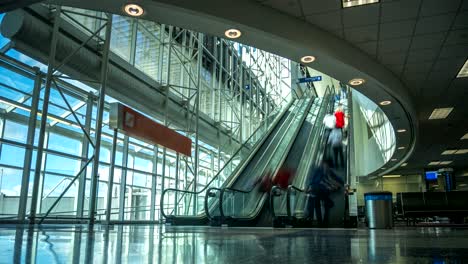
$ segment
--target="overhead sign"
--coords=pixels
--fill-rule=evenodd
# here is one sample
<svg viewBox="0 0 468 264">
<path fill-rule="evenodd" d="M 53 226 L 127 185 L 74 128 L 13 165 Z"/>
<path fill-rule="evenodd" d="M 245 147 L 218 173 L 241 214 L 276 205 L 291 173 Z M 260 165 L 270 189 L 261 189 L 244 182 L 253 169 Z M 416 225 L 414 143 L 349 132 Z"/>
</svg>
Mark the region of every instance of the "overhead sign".
<svg viewBox="0 0 468 264">
<path fill-rule="evenodd" d="M 187 156 L 191 156 L 191 152 L 192 142 L 190 138 L 184 136 L 169 128 L 164 126 L 136 111 L 119 103 L 112 103 L 110 111 L 110 121 L 109 123 L 112 128 L 117 129 L 126 135 L 134 137 L 153 144 L 163 146 Z"/>
<path fill-rule="evenodd" d="M 322 76 L 314 76 L 310 77 L 302 78 L 297 79 L 299 80 L 299 83 L 304 83 L 313 82 L 320 81 L 322 80 Z"/>
</svg>

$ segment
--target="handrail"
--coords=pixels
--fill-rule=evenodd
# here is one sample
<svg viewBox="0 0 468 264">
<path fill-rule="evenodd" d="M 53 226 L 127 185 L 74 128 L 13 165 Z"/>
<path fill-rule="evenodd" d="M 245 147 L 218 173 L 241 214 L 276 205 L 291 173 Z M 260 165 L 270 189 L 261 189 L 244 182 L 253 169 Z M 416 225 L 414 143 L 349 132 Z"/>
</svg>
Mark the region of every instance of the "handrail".
<svg viewBox="0 0 468 264">
<path fill-rule="evenodd" d="M 204 201 L 204 207 L 205 213 L 208 219 L 211 220 L 213 219 L 210 214 L 208 202 L 208 197 L 213 197 L 211 196 L 212 192 L 210 192 L 215 190 L 217 191 L 221 191 L 221 189 L 220 188 L 212 187 L 207 190 Z"/>
<path fill-rule="evenodd" d="M 257 185 L 253 185 L 249 190 L 242 190 L 230 187 L 226 187 L 222 189 L 220 194 L 219 201 L 220 214 L 222 219 L 225 219 L 225 217 L 223 205 L 224 195 L 226 191 L 230 191 L 242 193 L 249 193 L 253 191 Z M 316 98 L 312 98 L 307 104 L 305 109 L 304 115 L 300 124 L 302 124 L 306 118 L 315 99 Z M 288 145 L 287 149 L 291 149 L 292 143 L 300 130 L 301 125 L 300 127 L 299 125 L 297 129 L 294 133 L 295 135 L 291 141 Z M 267 162 L 264 164 L 266 164 L 263 169 L 265 169 L 269 163 L 270 163 L 273 156 L 274 155 L 270 155 Z M 289 151 L 287 150 L 283 155 L 282 161 L 279 163 L 283 163 Z M 291 126 L 296 116 L 294 116 L 289 124 L 288 128 Z M 286 136 L 287 132 L 286 132 L 281 136 L 280 141 L 280 143 L 285 136 Z M 275 147 L 275 151 L 279 146 L 279 144 Z M 273 140 L 270 144 L 270 146 L 273 142 Z"/>
<path fill-rule="evenodd" d="M 181 192 L 185 194 L 193 194 L 197 195 L 205 191 L 211 184 L 214 180 L 218 178 L 223 171 L 231 162 L 236 156 L 247 144 L 250 140 L 256 133 L 260 129 L 265 125 L 267 120 L 270 117 L 268 117 L 261 121 L 261 125 L 259 125 L 256 129 L 243 144 L 239 147 L 218 172 L 205 186 L 204 188 L 199 191 L 190 191 L 173 188 L 169 188 L 164 190 L 161 195 L 160 202 L 161 210 L 161 214 L 164 218 L 168 218 L 168 215 L 164 211 L 164 197 L 166 193 L 170 191 L 177 192 Z M 275 126 L 275 125 L 283 116 L 288 110 L 294 101 L 295 100 L 291 100 L 285 108 L 283 112 L 276 119 L 272 126 L 268 129 L 266 133 L 263 135 L 262 140 L 257 141 L 254 146 L 254 150 L 263 143 L 269 133 Z M 246 160 L 250 159 L 252 155 L 249 155 Z M 206 195 L 205 198 L 206 200 Z"/>
<path fill-rule="evenodd" d="M 277 193 L 276 190 L 283 191 L 287 191 L 287 189 L 282 188 L 279 186 L 275 185 L 275 187 L 274 185 L 270 191 L 270 208 L 272 208 L 271 213 L 273 218 L 276 218 L 276 214 L 274 208 L 274 197 L 279 196 L 281 196 L 276 194 Z"/>
</svg>

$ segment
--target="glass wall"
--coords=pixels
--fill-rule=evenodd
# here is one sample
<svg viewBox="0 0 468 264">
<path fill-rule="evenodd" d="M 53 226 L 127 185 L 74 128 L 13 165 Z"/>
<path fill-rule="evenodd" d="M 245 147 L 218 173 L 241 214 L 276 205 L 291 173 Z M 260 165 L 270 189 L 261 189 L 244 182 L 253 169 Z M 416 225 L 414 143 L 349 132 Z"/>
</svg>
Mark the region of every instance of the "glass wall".
<svg viewBox="0 0 468 264">
<path fill-rule="evenodd" d="M 187 109 L 194 109 L 196 101 L 192 98 L 199 92 L 199 112 L 229 131 L 230 139 L 245 142 L 272 110 L 288 103 L 291 81 L 289 60 L 229 41 L 166 25 L 113 15 L 111 52 L 142 73 L 156 81 L 170 86 L 169 92 L 188 103 Z M 158 220 L 160 216 L 160 196 L 163 190 L 169 188 L 200 190 L 213 178 L 235 151 L 229 142 L 209 143 L 198 140 L 198 156 L 186 157 L 164 148 L 118 133 L 116 151 L 112 153 L 113 130 L 109 126 L 109 103 L 117 101 L 106 95 L 106 100 L 99 160 L 99 178 L 97 202 L 97 219 L 104 219 L 107 205 L 111 202 L 111 220 Z M 96 88 L 70 78 L 57 78 L 58 89 L 52 84 L 45 132 L 44 151 L 39 179 L 38 215 L 46 213 L 60 194 L 65 193 L 49 216 L 88 217 L 92 164 L 78 174 L 93 154 L 93 147 L 80 124 L 89 132 L 90 139 L 94 142 L 98 100 Z M 28 192 L 27 214 L 33 187 L 42 107 L 44 102 L 44 83 L 47 66 L 12 48 L 8 48 L 0 57 L 0 218 L 17 218 L 21 190 L 26 188 Z M 103 25 L 103 21 L 93 17 L 105 17 L 101 12 L 64 8 L 63 20 L 88 35 Z M 158 121 L 195 140 L 194 128 L 175 126 L 161 116 Z M 22 180 L 26 165 L 30 166 L 29 186 L 24 186 Z M 174 202 L 172 210 L 188 210 L 189 206 L 173 207 L 180 198 L 175 196 L 168 199 Z M 198 177 L 194 172 L 194 157 L 198 157 Z M 0 36 L 0 46 L 7 45 L 9 40 Z M 110 167 L 113 154 L 115 154 L 115 168 L 112 172 Z M 201 69 L 196 52 L 202 52 Z M 27 152 L 32 151 L 31 163 L 27 162 Z M 217 179 L 221 182 L 229 175 L 223 175 Z M 38 106 L 33 109 L 32 105 L 37 98 Z M 108 189 L 112 178 L 112 191 Z M 33 125 L 29 119 L 37 120 Z M 98 38 L 104 38 L 101 31 Z"/>
</svg>

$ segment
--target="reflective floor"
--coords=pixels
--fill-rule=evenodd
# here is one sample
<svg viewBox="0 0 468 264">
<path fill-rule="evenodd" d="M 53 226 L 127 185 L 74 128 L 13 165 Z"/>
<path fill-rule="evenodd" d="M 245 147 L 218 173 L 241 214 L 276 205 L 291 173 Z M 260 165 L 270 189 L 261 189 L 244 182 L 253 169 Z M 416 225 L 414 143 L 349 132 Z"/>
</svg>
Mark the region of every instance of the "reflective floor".
<svg viewBox="0 0 468 264">
<path fill-rule="evenodd" d="M 369 231 L 365 229 L 354 230 L 334 229 L 292 229 L 246 228 L 193 227 L 137 226 L 114 226 L 108 229 L 104 226 L 96 226 L 94 231 L 90 231 L 87 226 L 58 226 L 48 225 L 38 228 L 19 227 L 8 225 L 0 225 L 0 263 L 420 263 L 468 263 L 468 229 L 434 228 L 419 228 Z"/>
</svg>

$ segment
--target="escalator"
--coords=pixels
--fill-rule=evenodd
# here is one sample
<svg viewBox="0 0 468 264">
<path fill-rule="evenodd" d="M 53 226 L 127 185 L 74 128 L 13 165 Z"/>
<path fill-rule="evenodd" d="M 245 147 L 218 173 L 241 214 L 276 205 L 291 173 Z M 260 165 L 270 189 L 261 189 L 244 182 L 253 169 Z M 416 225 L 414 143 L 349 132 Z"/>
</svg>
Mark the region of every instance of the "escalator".
<svg viewBox="0 0 468 264">
<path fill-rule="evenodd" d="M 268 197 L 268 193 L 261 192 L 262 185 L 257 183 L 266 175 L 275 175 L 287 157 L 294 144 L 297 135 L 309 128 L 303 125 L 306 118 L 311 110 L 316 108 L 315 99 L 302 99 L 297 101 L 297 108 L 289 116 L 289 121 L 285 122 L 262 152 L 258 152 L 255 158 L 245 166 L 238 177 L 229 182 L 225 188 L 210 188 L 206 197 L 207 201 L 206 212 L 212 222 L 219 224 L 227 224 L 233 226 L 271 226 L 271 216 L 268 212 L 268 207 L 263 207 Z M 301 147 L 296 146 L 295 151 L 300 151 Z"/>
<path fill-rule="evenodd" d="M 160 202 L 161 210 L 161 215 L 165 218 L 166 222 L 176 225 L 203 225 L 208 223 L 208 219 L 204 209 L 216 206 L 217 200 L 205 199 L 205 194 L 211 195 L 210 191 L 206 192 L 207 189 L 218 189 L 228 186 L 242 176 L 246 168 L 252 169 L 252 164 L 259 164 L 269 149 L 273 145 L 278 143 L 278 137 L 285 133 L 286 130 L 299 112 L 310 100 L 295 100 L 282 109 L 278 109 L 269 116 L 246 141 L 231 157 L 205 187 L 193 190 L 193 180 L 185 189 L 180 189 L 168 188 L 162 193 Z"/>
<path fill-rule="evenodd" d="M 248 181 L 262 176 L 269 172 L 273 172 L 273 176 L 281 168 L 298 168 L 294 182 L 301 182 L 306 178 L 308 169 L 311 163 L 306 161 L 310 160 L 306 155 L 310 145 L 314 146 L 319 143 L 312 138 L 317 127 L 322 127 L 316 124 L 318 120 L 323 120 L 319 116 L 324 114 L 331 105 L 331 97 L 328 93 L 324 99 L 320 98 L 316 98 L 314 102 L 311 101 L 304 111 L 300 112 L 289 126 L 287 133 L 283 135 L 279 144 L 272 149 L 272 155 L 253 171 L 247 171 L 244 173 L 250 173 L 251 177 L 241 177 L 230 187 L 219 190 L 219 201 L 220 208 L 212 208 L 208 213 L 211 219 L 216 219 L 217 216 L 213 217 L 215 212 L 219 210 L 219 217 L 222 223 L 233 226 L 272 226 L 274 220 L 269 202 L 269 193 L 265 193 L 259 192 L 259 187 L 249 189 L 249 185 Z"/>
<path fill-rule="evenodd" d="M 303 160 L 298 166 L 297 175 L 287 189 L 283 189 L 276 187 L 272 189 L 270 197 L 270 205 L 272 212 L 274 224 L 276 226 L 315 227 L 314 223 L 310 219 L 306 219 L 307 215 L 305 211 L 308 197 L 306 192 L 307 186 L 308 176 L 312 170 L 318 166 L 324 157 L 326 149 L 326 139 L 325 128 L 322 122 L 315 122 L 304 151 L 309 158 Z M 328 227 L 343 227 L 343 217 L 345 214 L 345 201 L 344 192 L 339 191 L 329 195 L 335 206 L 330 210 Z M 333 96 L 325 96 L 323 105 L 316 116 L 317 120 L 323 120 L 326 114 L 334 109 Z M 342 169 L 332 168 L 335 174 L 344 180 L 346 172 Z"/>
</svg>

